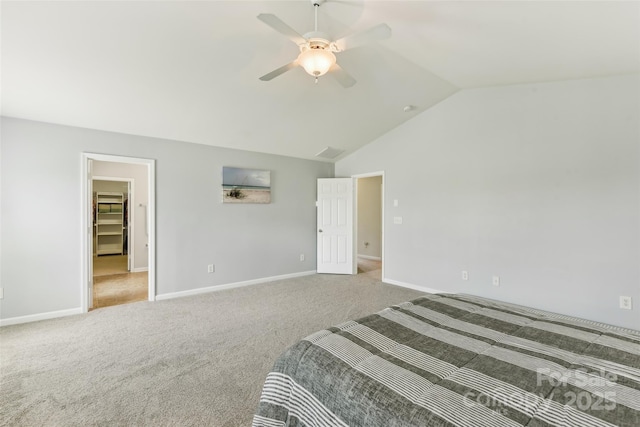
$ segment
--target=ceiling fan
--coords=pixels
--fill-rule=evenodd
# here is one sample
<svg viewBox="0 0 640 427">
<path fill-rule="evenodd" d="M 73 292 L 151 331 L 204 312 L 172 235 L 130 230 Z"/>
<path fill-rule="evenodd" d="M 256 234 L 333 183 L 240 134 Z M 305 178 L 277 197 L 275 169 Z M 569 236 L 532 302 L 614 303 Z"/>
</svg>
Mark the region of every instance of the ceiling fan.
<svg viewBox="0 0 640 427">
<path fill-rule="evenodd" d="M 364 44 L 389 38 L 392 30 L 385 24 L 379 24 L 367 30 L 333 41 L 327 34 L 318 31 L 318 7 L 326 0 L 311 0 L 315 13 L 315 22 L 314 31 L 301 35 L 275 15 L 271 14 L 260 14 L 257 18 L 294 42 L 300 48 L 300 54 L 295 60 L 261 77 L 261 81 L 268 81 L 298 66 L 302 66 L 306 72 L 315 78 L 316 84 L 319 77 L 327 73 L 333 77 L 345 88 L 353 86 L 357 81 L 337 64 L 335 54 Z"/>
</svg>

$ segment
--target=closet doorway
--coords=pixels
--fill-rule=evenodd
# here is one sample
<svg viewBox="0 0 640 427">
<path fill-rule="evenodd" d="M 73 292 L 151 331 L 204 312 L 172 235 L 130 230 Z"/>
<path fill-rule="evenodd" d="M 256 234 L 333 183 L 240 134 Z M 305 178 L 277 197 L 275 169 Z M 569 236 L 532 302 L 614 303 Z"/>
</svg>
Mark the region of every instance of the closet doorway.
<svg viewBox="0 0 640 427">
<path fill-rule="evenodd" d="M 153 204 L 154 200 L 154 160 L 92 154 L 83 154 L 83 176 L 87 177 L 83 191 L 83 228 L 87 233 L 83 241 L 83 282 L 82 293 L 83 311 L 145 300 L 155 301 Z"/>
<path fill-rule="evenodd" d="M 135 264 L 135 241 L 136 229 L 135 206 L 130 206 L 133 200 L 147 199 L 146 193 L 136 198 L 134 177 L 129 178 L 98 176 L 93 175 L 92 182 L 93 237 L 93 293 L 92 309 L 148 300 L 148 272 L 145 267 L 132 271 Z M 144 176 L 145 170 L 136 170 L 135 164 L 122 169 L 126 174 Z M 102 169 L 108 170 L 109 166 L 108 162 L 94 162 L 94 171 Z M 147 261 L 139 264 L 147 265 Z"/>
<path fill-rule="evenodd" d="M 356 199 L 357 211 L 355 223 L 358 273 L 381 281 L 384 277 L 383 253 L 384 249 L 383 215 L 384 197 L 384 177 L 382 171 L 370 174 L 356 175 Z"/>
</svg>

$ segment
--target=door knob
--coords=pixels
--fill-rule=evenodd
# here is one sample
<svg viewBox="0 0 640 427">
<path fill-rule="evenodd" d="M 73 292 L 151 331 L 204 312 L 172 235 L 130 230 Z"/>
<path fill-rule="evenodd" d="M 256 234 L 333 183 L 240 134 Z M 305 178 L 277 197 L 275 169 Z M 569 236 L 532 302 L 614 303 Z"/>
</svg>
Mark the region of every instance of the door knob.
<svg viewBox="0 0 640 427">
<path fill-rule="evenodd" d="M 324 231 L 321 229 L 320 229 L 317 231 L 321 233 Z"/>
</svg>

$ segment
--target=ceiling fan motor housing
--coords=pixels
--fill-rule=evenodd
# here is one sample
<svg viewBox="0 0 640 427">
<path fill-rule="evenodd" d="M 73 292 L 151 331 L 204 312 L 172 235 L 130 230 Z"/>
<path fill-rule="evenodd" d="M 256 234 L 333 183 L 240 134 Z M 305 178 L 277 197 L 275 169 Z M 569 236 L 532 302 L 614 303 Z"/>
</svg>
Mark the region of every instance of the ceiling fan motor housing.
<svg viewBox="0 0 640 427">
<path fill-rule="evenodd" d="M 325 33 L 317 31 L 306 33 L 303 37 L 307 40 L 307 44 L 301 45 L 301 50 L 306 48 L 311 49 L 329 49 L 331 44 L 329 40 L 329 36 Z"/>
</svg>

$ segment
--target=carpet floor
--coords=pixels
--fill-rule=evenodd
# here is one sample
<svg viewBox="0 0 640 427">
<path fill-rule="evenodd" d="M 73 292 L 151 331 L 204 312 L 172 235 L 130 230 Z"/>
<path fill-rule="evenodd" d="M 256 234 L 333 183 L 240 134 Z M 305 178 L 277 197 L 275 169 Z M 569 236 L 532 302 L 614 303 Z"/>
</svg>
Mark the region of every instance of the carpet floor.
<svg viewBox="0 0 640 427">
<path fill-rule="evenodd" d="M 382 276 L 382 262 L 377 260 L 366 259 L 358 256 L 357 269 L 358 275 L 364 275 L 372 279 L 380 281 Z"/>
<path fill-rule="evenodd" d="M 102 255 L 104 256 L 93 256 L 93 277 L 94 281 L 93 296 L 93 309 L 134 302 L 148 300 L 148 272 L 142 272 L 130 273 L 128 270 L 128 259 L 127 255 Z"/>
<path fill-rule="evenodd" d="M 93 277 L 125 273 L 128 272 L 128 255 L 102 255 L 102 256 L 93 256 Z"/>
<path fill-rule="evenodd" d="M 131 273 L 115 274 L 104 276 L 94 276 L 93 299 L 93 309 L 134 302 L 148 300 L 148 272 L 139 272 L 137 273 Z"/>
<path fill-rule="evenodd" d="M 0 328 L 0 426 L 249 426 L 261 392 L 262 384 L 276 357 L 289 346 L 312 332 L 375 312 L 389 305 L 416 298 L 419 292 L 385 284 L 364 274 L 353 276 L 315 275 L 171 300 L 152 302 L 145 301 L 95 310 L 85 314 Z"/>
</svg>

